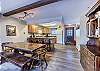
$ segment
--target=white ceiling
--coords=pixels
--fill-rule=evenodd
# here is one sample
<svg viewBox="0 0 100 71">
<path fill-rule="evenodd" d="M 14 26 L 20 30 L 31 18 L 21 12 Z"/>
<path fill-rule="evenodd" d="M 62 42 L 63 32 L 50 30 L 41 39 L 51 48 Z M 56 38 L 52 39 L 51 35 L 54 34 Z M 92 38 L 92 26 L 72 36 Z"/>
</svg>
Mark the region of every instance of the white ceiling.
<svg viewBox="0 0 100 71">
<path fill-rule="evenodd" d="M 16 9 L 20 7 L 25 6 L 29 4 L 33 3 L 37 1 L 40 1 L 38 0 L 0 0 L 1 1 L 1 5 L 2 9 L 1 13 L 3 13 Z"/>
<path fill-rule="evenodd" d="M 96 2 L 98 0 L 65 0 L 51 4 L 41 7 L 31 10 L 28 12 L 33 12 L 34 14 L 34 18 L 31 19 L 34 20 L 36 20 L 34 21 L 42 19 L 53 18 L 63 16 L 65 24 L 68 23 L 79 23 L 81 15 L 86 13 Z M 36 1 L 38 0 L 1 0 L 2 4 L 2 11 L 0 12 L 4 13 L 11 10 L 15 9 L 19 7 L 22 7 L 23 6 L 31 3 Z M 24 14 L 22 13 L 20 13 L 12 16 L 16 17 L 23 16 Z"/>
</svg>

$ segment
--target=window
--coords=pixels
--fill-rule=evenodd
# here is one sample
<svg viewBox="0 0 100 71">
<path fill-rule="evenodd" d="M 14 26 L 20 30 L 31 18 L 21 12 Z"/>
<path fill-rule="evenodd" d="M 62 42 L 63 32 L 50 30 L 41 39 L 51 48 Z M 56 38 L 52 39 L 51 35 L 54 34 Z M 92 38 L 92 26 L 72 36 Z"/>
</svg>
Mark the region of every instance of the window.
<svg viewBox="0 0 100 71">
<path fill-rule="evenodd" d="M 67 36 L 73 36 L 73 30 L 72 29 L 68 29 L 67 32 Z"/>
</svg>

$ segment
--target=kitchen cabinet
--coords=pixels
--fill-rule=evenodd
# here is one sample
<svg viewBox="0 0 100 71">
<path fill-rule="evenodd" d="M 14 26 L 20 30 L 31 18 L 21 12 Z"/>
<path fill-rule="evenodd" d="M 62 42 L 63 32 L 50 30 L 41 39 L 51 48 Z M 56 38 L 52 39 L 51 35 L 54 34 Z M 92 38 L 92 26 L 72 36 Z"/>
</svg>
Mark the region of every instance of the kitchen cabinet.
<svg viewBox="0 0 100 71">
<path fill-rule="evenodd" d="M 31 33 L 37 33 L 37 26 L 33 25 L 28 25 L 28 32 Z"/>
<path fill-rule="evenodd" d="M 32 33 L 32 26 L 30 25 L 28 25 L 28 33 Z"/>
<path fill-rule="evenodd" d="M 33 33 L 37 33 L 37 29 L 38 27 L 34 25 L 32 25 L 32 31 Z"/>
<path fill-rule="evenodd" d="M 43 33 L 50 33 L 50 28 L 42 26 L 37 25 L 39 26 L 35 25 L 28 25 L 28 32 L 31 33 L 39 33 L 40 30 L 42 34 Z"/>
<path fill-rule="evenodd" d="M 50 28 L 44 28 L 43 31 L 43 33 L 50 33 Z"/>
<path fill-rule="evenodd" d="M 82 66 L 84 70 L 85 71 L 100 71 L 100 56 L 95 54 L 97 53 L 96 52 L 94 53 L 90 51 L 87 47 L 88 46 L 81 46 L 80 51 L 80 61 Z"/>
</svg>

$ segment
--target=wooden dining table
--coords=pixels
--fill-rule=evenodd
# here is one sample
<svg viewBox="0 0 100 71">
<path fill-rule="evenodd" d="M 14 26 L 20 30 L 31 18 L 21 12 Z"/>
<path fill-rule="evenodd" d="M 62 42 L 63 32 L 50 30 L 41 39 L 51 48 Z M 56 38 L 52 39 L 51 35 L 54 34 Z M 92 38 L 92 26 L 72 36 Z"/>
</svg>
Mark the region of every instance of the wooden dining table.
<svg viewBox="0 0 100 71">
<path fill-rule="evenodd" d="M 17 50 L 23 51 L 32 52 L 40 48 L 42 48 L 47 44 L 42 44 L 34 43 L 22 42 L 16 42 L 18 43 L 13 43 L 5 44 L 3 48 L 4 50 L 4 47 L 11 48 Z"/>
</svg>

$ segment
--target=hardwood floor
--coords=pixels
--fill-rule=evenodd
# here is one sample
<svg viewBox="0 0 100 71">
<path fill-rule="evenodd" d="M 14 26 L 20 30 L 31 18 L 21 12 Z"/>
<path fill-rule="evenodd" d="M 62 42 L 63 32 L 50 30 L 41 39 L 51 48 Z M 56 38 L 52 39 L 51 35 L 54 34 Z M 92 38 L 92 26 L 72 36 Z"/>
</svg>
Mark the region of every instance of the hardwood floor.
<svg viewBox="0 0 100 71">
<path fill-rule="evenodd" d="M 51 57 L 51 61 L 50 61 L 47 69 L 45 70 L 48 71 L 84 71 L 82 67 L 81 68 L 80 59 L 79 53 L 75 47 L 76 46 L 70 45 L 65 46 L 67 45 L 57 45 L 59 44 L 55 45 L 56 50 L 52 58 Z"/>
<path fill-rule="evenodd" d="M 56 44 L 55 47 L 56 49 L 54 53 L 52 54 L 53 53 L 49 53 L 50 60 L 49 58 L 50 61 L 49 61 L 47 69 L 44 71 L 84 71 L 82 67 L 81 68 L 80 59 L 79 53 L 75 47 L 76 46 L 69 45 L 65 46 L 67 45 L 62 45 Z M 19 71 L 21 70 L 14 65 L 7 63 L 2 66 L 0 66 L 0 71 Z M 42 71 L 39 69 L 34 69 L 31 71 Z"/>
</svg>

